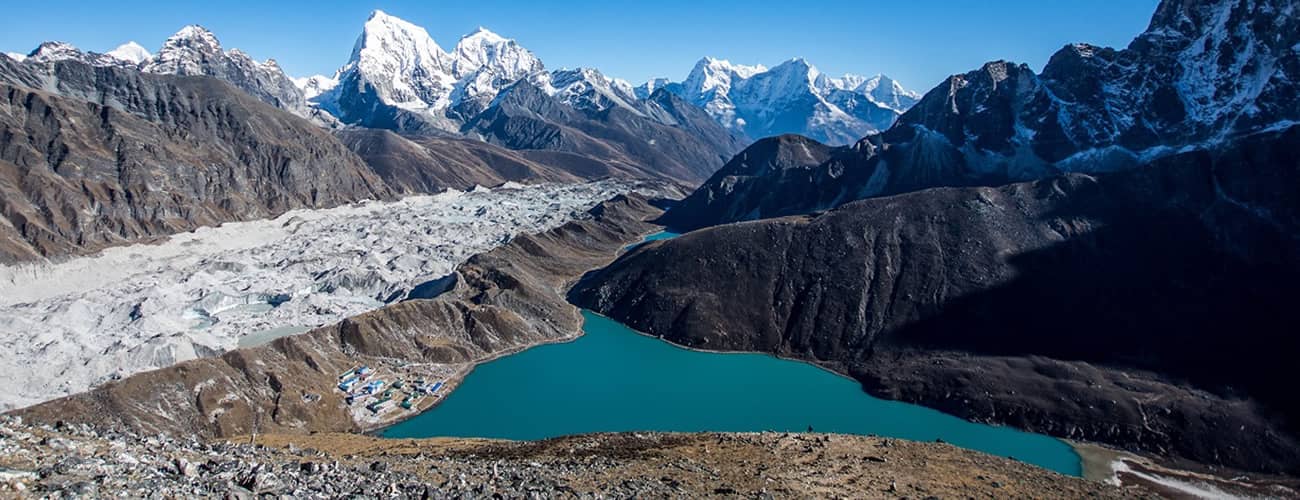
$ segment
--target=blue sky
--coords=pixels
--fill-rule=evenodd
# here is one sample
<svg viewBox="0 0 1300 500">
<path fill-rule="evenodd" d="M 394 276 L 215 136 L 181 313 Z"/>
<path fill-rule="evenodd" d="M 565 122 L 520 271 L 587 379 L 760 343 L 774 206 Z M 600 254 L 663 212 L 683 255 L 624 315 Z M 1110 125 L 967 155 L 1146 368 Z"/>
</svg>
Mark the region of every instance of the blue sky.
<svg viewBox="0 0 1300 500">
<path fill-rule="evenodd" d="M 711 55 L 740 63 L 773 65 L 792 57 L 803 56 L 826 73 L 888 74 L 913 89 L 924 92 L 949 74 L 970 70 L 989 60 L 1004 59 L 1029 63 L 1037 70 L 1062 45 L 1075 41 L 1122 47 L 1145 28 L 1158 0 L 941 0 L 716 1 L 704 0 L 667 0 L 628 2 L 609 0 L 539 1 L 462 0 L 458 1 L 289 1 L 251 2 L 132 0 L 98 3 L 64 0 L 7 4 L 0 26 L 0 51 L 28 52 L 43 40 L 63 40 L 88 50 L 105 51 L 133 39 L 152 51 L 181 26 L 196 22 L 214 31 L 226 48 L 241 48 L 260 60 L 273 56 L 290 75 L 330 74 L 345 61 L 368 13 L 377 8 L 423 26 L 447 50 L 462 35 L 481 25 L 519 41 L 539 55 L 549 68 L 590 66 L 637 83 L 658 75 L 681 80 L 700 56 Z"/>
</svg>

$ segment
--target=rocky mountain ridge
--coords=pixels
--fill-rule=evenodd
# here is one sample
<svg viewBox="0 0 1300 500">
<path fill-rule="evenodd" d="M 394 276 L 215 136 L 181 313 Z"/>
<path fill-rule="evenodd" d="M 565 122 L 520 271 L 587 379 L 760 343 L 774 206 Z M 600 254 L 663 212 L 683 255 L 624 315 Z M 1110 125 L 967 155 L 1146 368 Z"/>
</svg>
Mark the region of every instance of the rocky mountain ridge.
<svg viewBox="0 0 1300 500">
<path fill-rule="evenodd" d="M 72 60 L 95 66 L 106 66 L 137 69 L 147 73 L 183 76 L 210 76 L 220 79 L 269 104 L 303 117 L 316 120 L 318 124 L 327 125 L 333 122 L 330 117 L 319 115 L 308 108 L 304 94 L 272 59 L 262 62 L 256 61 L 239 49 L 224 50 L 214 33 L 201 26 L 187 25 L 168 38 L 156 54 L 150 54 L 147 49 L 134 42 L 128 42 L 105 54 L 84 51 L 64 42 L 45 42 L 21 59 L 15 58 L 18 62 L 48 65 L 60 61 Z"/>
<path fill-rule="evenodd" d="M 0 260 L 10 261 L 92 252 L 105 246 L 141 240 L 226 221 L 267 217 L 295 208 L 334 206 L 364 199 L 387 199 L 394 196 L 381 179 L 327 131 L 265 104 L 217 79 L 156 75 L 118 66 L 96 66 L 70 60 L 47 63 L 18 63 L 0 58 L 0 176 L 4 221 L 0 226 Z"/>
</svg>

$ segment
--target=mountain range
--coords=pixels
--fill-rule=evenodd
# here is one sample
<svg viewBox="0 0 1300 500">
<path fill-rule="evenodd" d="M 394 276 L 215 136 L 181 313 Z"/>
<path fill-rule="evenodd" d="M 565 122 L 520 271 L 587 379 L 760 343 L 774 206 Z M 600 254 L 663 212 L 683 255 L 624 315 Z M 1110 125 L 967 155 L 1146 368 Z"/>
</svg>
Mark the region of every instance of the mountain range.
<svg viewBox="0 0 1300 500">
<path fill-rule="evenodd" d="M 663 180 L 685 187 L 698 183 L 746 144 L 702 111 L 666 91 L 638 100 L 630 85 L 588 69 L 545 71 L 537 58 L 514 42 L 482 29 L 464 37 L 453 52 L 441 51 L 423 29 L 377 11 L 367 22 L 352 58 L 336 78 L 290 79 L 274 60 L 258 61 L 238 49 L 225 49 L 213 33 L 197 25 L 184 26 L 152 53 L 132 41 L 106 53 L 87 52 L 62 42 L 45 42 L 25 56 L 0 57 L 0 81 L 9 91 L 0 118 L 0 183 L 6 224 L 0 225 L 0 261 L 27 260 L 74 254 L 227 221 L 274 216 L 284 211 L 516 181 L 573 181 L 613 176 Z"/>
<path fill-rule="evenodd" d="M 136 67 L 146 72 L 182 75 L 205 75 L 220 78 L 273 105 L 330 127 L 345 124 L 413 133 L 463 133 L 467 123 L 490 108 L 498 94 L 517 83 L 526 82 L 563 103 L 593 115 L 615 107 L 663 124 L 646 105 L 653 93 L 661 88 L 704 110 L 742 145 L 753 138 L 796 132 L 832 144 L 850 144 L 865 135 L 885 129 L 920 97 L 884 75 L 829 77 L 802 59 L 793 59 L 771 68 L 737 65 L 711 57 L 700 60 L 682 83 L 659 79 L 637 87 L 592 68 L 548 70 L 539 58 L 517 42 L 481 27 L 462 37 L 450 51 L 439 46 L 425 29 L 377 9 L 366 21 L 347 62 L 332 76 L 287 77 L 273 59 L 259 63 L 238 49 L 224 50 L 213 33 L 197 25 L 187 26 L 167 39 L 155 55 L 132 41 L 104 54 L 82 51 L 63 42 L 48 42 L 26 55 L 8 53 L 12 59 L 48 62 L 71 59 L 98 66 Z"/>
<path fill-rule="evenodd" d="M 761 65 L 751 66 L 733 64 L 725 60 L 706 57 L 696 64 L 684 82 L 655 79 L 636 88 L 637 95 L 646 97 L 661 87 L 704 109 L 724 126 L 748 137 L 759 138 L 784 134 L 799 134 L 830 144 L 850 144 L 866 135 L 888 129 L 901 113 L 916 103 L 920 96 L 903 88 L 899 83 L 881 74 L 870 78 L 850 74 L 837 78 L 823 74 L 802 58 L 792 59 L 770 69 Z"/>
<path fill-rule="evenodd" d="M 942 186 L 997 185 L 1071 172 L 1099 173 L 1128 170 L 1165 156 L 1192 149 L 1211 148 L 1242 135 L 1283 128 L 1300 121 L 1300 52 L 1300 26 L 1292 15 L 1272 16 L 1286 9 L 1268 2 L 1232 9 L 1219 2 L 1202 5 L 1166 1 L 1154 15 L 1149 28 L 1123 50 L 1074 43 L 1057 51 L 1039 74 L 1024 64 L 996 60 L 966 73 L 952 75 L 927 93 L 887 130 L 822 155 L 805 155 L 806 141 L 772 138 L 737 156 L 690 197 L 681 209 L 670 212 L 668 221 L 683 228 L 824 210 L 852 200 Z"/>
</svg>

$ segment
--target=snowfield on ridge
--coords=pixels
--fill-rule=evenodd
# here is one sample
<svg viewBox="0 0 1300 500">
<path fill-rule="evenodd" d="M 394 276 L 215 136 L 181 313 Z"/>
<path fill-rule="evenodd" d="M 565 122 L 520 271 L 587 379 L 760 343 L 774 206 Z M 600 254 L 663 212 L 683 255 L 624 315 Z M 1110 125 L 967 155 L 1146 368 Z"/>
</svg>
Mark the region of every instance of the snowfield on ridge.
<svg viewBox="0 0 1300 500">
<path fill-rule="evenodd" d="M 590 207 L 617 194 L 646 188 L 633 182 L 606 180 L 586 184 L 514 186 L 410 197 L 394 202 L 370 202 L 322 210 L 295 210 L 271 220 L 230 223 L 176 235 L 157 245 L 141 244 L 111 248 L 99 254 L 59 263 L 0 267 L 0 364 L 8 368 L 0 373 L 0 411 L 25 406 L 86 390 L 109 380 L 203 356 L 216 355 L 254 340 L 261 341 L 331 323 L 405 297 L 415 286 L 446 275 L 471 256 L 503 244 L 516 234 L 541 232 L 581 216 Z"/>
</svg>

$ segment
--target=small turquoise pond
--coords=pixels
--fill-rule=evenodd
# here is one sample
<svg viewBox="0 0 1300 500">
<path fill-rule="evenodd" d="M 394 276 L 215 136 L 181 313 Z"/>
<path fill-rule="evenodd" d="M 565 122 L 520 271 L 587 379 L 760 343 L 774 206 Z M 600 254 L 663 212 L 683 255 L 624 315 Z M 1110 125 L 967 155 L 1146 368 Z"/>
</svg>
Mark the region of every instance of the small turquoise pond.
<svg viewBox="0 0 1300 500">
<path fill-rule="evenodd" d="M 1069 475 L 1081 474 L 1080 458 L 1068 444 L 1054 438 L 1001 427 L 976 424 L 924 407 L 875 398 L 863 392 L 858 383 L 809 364 L 760 354 L 697 352 L 637 333 L 612 319 L 584 310 L 584 335 L 571 343 L 538 346 L 479 366 L 438 407 L 382 431 L 384 437 L 405 438 L 447 436 L 532 440 L 571 434 L 614 431 L 804 431 L 811 425 L 815 431 L 879 435 L 922 441 L 942 440 L 963 447 L 1011 457 Z"/>
<path fill-rule="evenodd" d="M 631 244 L 626 247 L 626 250 L 630 250 L 651 241 L 670 239 L 680 235 L 682 233 L 678 233 L 669 231 L 660 231 L 662 232 L 655 233 L 645 237 L 641 242 Z"/>
</svg>

